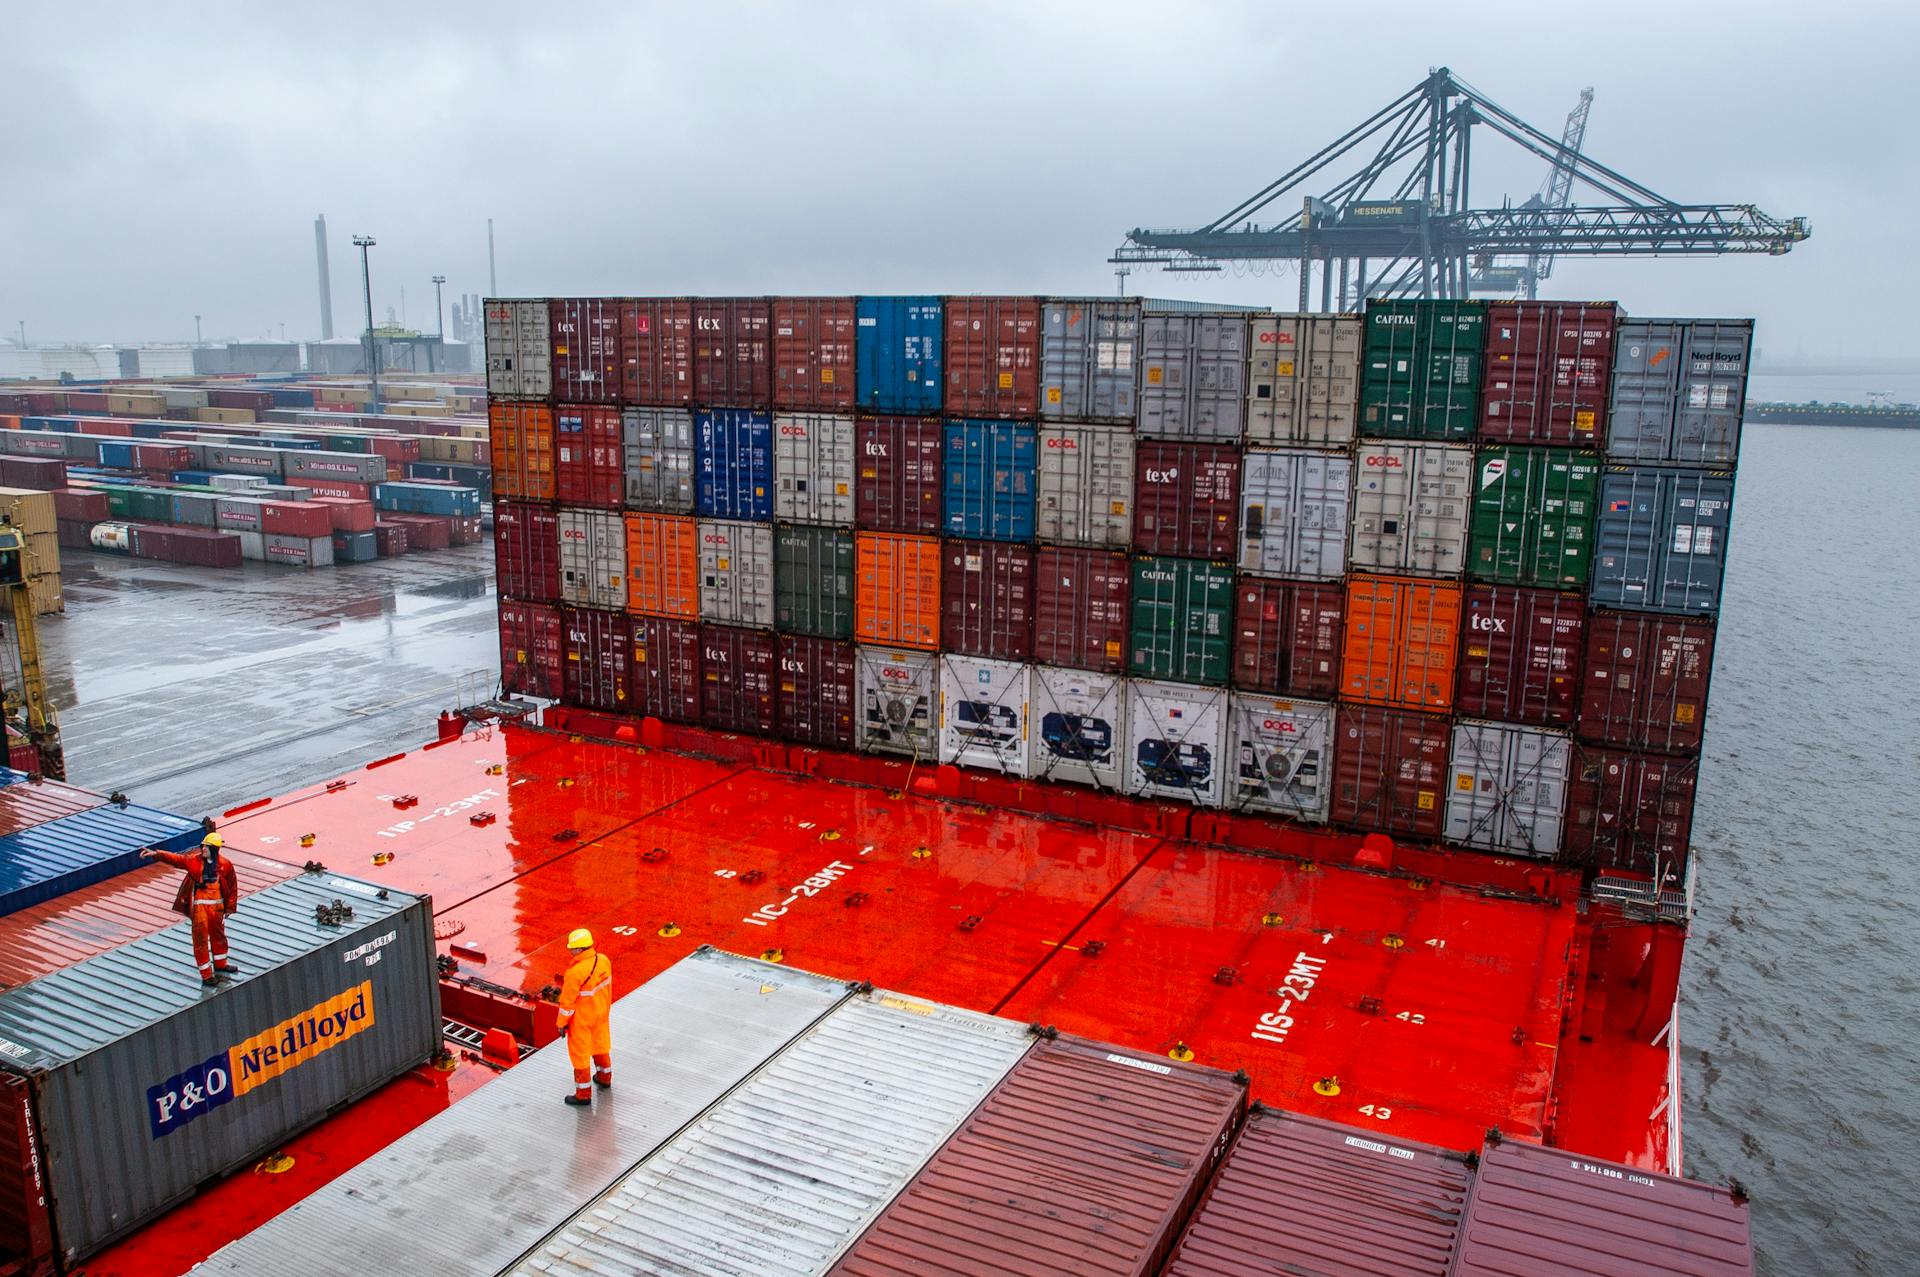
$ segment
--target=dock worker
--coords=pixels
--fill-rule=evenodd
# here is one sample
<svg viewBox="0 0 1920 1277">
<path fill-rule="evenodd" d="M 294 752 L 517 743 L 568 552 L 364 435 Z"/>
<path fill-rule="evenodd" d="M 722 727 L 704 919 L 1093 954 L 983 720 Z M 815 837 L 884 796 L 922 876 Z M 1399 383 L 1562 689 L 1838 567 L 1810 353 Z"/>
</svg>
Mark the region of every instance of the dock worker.
<svg viewBox="0 0 1920 1277">
<path fill-rule="evenodd" d="M 191 920 L 193 944 L 203 986 L 216 986 L 220 975 L 237 971 L 229 955 L 224 918 L 238 907 L 237 877 L 232 863 L 223 855 L 224 839 L 218 832 L 208 832 L 196 851 L 177 853 L 147 849 L 141 853 L 143 858 L 156 859 L 186 871 L 174 903 L 175 910 L 186 915 Z"/>
<path fill-rule="evenodd" d="M 590 1106 L 591 1098 L 590 1084 L 607 1090 L 612 1084 L 610 1021 L 612 998 L 612 966 L 610 960 L 597 952 L 591 932 L 582 927 L 571 932 L 567 944 L 572 963 L 565 975 L 559 1001 L 558 1025 L 567 1039 L 569 1059 L 574 1070 L 575 1090 L 564 1099 L 569 1106 Z"/>
</svg>

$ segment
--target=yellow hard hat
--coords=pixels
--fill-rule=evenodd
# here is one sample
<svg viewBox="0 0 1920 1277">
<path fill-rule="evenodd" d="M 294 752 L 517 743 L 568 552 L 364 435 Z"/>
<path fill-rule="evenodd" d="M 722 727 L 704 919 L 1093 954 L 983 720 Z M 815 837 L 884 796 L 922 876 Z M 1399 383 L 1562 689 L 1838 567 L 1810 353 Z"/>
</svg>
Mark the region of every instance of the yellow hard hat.
<svg viewBox="0 0 1920 1277">
<path fill-rule="evenodd" d="M 224 847 L 224 838 L 219 832 L 210 832 L 202 839 L 202 845 L 218 849 Z"/>
<path fill-rule="evenodd" d="M 585 928 L 573 930 L 568 938 L 567 945 L 570 950 L 581 950 L 594 948 L 594 941 L 591 932 Z"/>
</svg>

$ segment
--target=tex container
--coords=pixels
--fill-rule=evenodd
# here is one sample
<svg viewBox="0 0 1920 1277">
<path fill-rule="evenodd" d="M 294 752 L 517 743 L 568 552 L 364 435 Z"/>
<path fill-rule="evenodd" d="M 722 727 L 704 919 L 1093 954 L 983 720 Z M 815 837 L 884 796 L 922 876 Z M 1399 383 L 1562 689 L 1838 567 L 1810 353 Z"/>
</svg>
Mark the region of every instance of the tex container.
<svg viewBox="0 0 1920 1277">
<path fill-rule="evenodd" d="M 1595 527 L 1591 595 L 1596 604 L 1653 611 L 1713 615 L 1718 611 L 1723 585 L 1734 481 L 1728 472 L 1670 467 L 1608 467 L 1602 478 Z"/>
<path fill-rule="evenodd" d="M 487 390 L 490 397 L 535 400 L 547 399 L 553 391 L 550 344 L 551 339 L 548 303 L 542 300 L 515 300 L 487 299 L 484 309 Z"/>
<path fill-rule="evenodd" d="M 562 609 L 564 654 L 563 691 L 566 702 L 585 708 L 614 712 L 626 712 L 630 698 L 632 618 L 623 613 L 571 607 Z"/>
<path fill-rule="evenodd" d="M 1125 782 L 1127 683 L 1119 674 L 1042 665 L 1034 669 L 1030 716 L 1032 740 L 1029 768 L 1032 777 L 1076 783 L 1110 791 L 1121 791 Z"/>
<path fill-rule="evenodd" d="M 927 652 L 862 644 L 856 651 L 857 704 L 856 745 L 861 751 L 897 754 L 930 761 L 937 757 L 939 721 L 937 656 Z"/>
<path fill-rule="evenodd" d="M 1141 325 L 1138 428 L 1142 435 L 1237 444 L 1243 434 L 1249 318 L 1245 312 L 1147 312 L 1143 313 Z"/>
<path fill-rule="evenodd" d="M 621 416 L 624 503 L 629 509 L 666 514 L 691 514 L 695 508 L 695 455 L 693 414 L 685 408 L 637 407 L 624 409 Z"/>
<path fill-rule="evenodd" d="M 1135 438 L 1130 430 L 1117 426 L 1078 422 L 1054 422 L 1042 426 L 1038 435 L 1038 466 L 1035 535 L 1042 543 L 1125 548 L 1131 544 L 1135 470 Z"/>
<path fill-rule="evenodd" d="M 1133 677 L 1127 684 L 1127 743 L 1124 784 L 1126 792 L 1137 797 L 1171 798 L 1206 807 L 1220 807 L 1232 782 L 1228 772 L 1228 693 L 1222 689 Z"/>
<path fill-rule="evenodd" d="M 764 298 L 713 298 L 693 300 L 693 401 L 698 406 L 712 408 L 764 408 L 770 406 L 772 391 L 772 327 L 770 302 Z"/>
<path fill-rule="evenodd" d="M 1366 437 L 1441 440 L 1472 438 L 1478 429 L 1486 331 L 1486 303 L 1470 301 L 1435 300 L 1373 301 L 1366 307 L 1362 370 L 1360 433 Z"/>
<path fill-rule="evenodd" d="M 915 414 L 938 413 L 941 409 L 943 378 L 942 346 L 943 326 L 941 298 L 935 296 L 869 297 L 856 298 L 856 394 L 858 407 L 868 412 Z"/>
<path fill-rule="evenodd" d="M 1618 311 L 1615 303 L 1518 301 L 1489 303 L 1479 436 L 1488 441 L 1518 444 L 1551 444 L 1591 449 L 1599 447 L 1605 436 Z"/>
<path fill-rule="evenodd" d="M 1230 672 L 1234 580 L 1232 571 L 1221 563 L 1143 555 L 1133 561 L 1130 586 L 1129 671 L 1132 676 L 1209 684 L 1225 684 Z"/>
<path fill-rule="evenodd" d="M 940 540 L 930 537 L 863 532 L 856 535 L 856 636 L 864 643 L 877 643 L 933 650 L 939 646 L 940 632 L 942 558 Z"/>
<path fill-rule="evenodd" d="M 629 638 L 628 704 L 631 712 L 675 722 L 694 723 L 700 720 L 703 688 L 700 627 L 694 621 L 661 617 L 643 617 L 632 620 Z"/>
<path fill-rule="evenodd" d="M 564 624 L 559 607 L 500 597 L 497 615 L 501 649 L 501 690 L 510 695 L 529 695 L 556 701 L 563 697 L 565 685 L 565 651 Z"/>
<path fill-rule="evenodd" d="M 620 513 L 562 509 L 555 516 L 559 545 L 560 598 L 567 603 L 612 610 L 624 608 L 627 603 L 627 530 Z M 409 545 L 420 546 L 409 525 Z"/>
<path fill-rule="evenodd" d="M 945 388 L 942 404 L 947 415 L 1029 420 L 1038 414 L 1041 306 L 1037 297 L 948 296 L 944 300 L 945 339 L 943 353 Z"/>
<path fill-rule="evenodd" d="M 1358 570 L 1412 572 L 1440 576 L 1461 576 L 1467 564 L 1468 515 L 1472 505 L 1474 457 L 1470 447 L 1438 444 L 1370 443 L 1361 445 L 1355 455 L 1352 537 L 1347 566 Z"/>
<path fill-rule="evenodd" d="M 1449 723 L 1443 716 L 1364 705 L 1342 704 L 1335 710 L 1334 789 L 1328 817 L 1332 822 L 1357 829 L 1438 839 L 1443 831 L 1450 741 Z"/>
<path fill-rule="evenodd" d="M 1327 580 L 1345 574 L 1352 464 L 1349 456 L 1305 450 L 1249 450 L 1242 457 L 1239 568 L 1244 573 Z"/>
<path fill-rule="evenodd" d="M 201 825 L 173 814 L 122 802 L 93 807 L 0 836 L 0 916 L 112 877 L 138 867 L 142 848 L 178 851 L 199 844 Z"/>
<path fill-rule="evenodd" d="M 52 1226 L 54 1256 L 69 1266 L 199 1191 L 202 1185 L 274 1150 L 281 1141 L 429 1059 L 442 1041 L 431 916 L 427 899 L 319 872 L 254 891 L 226 922 L 231 950 L 242 974 L 213 995 L 200 986 L 185 922 L 0 994 L 0 1038 L 9 1044 L 0 1068 L 27 1081 L 24 1091 L 8 1087 L 9 1105 L 30 1105 L 32 1177 Z M 316 911 L 344 902 L 348 916 L 339 923 L 319 922 Z"/>
<path fill-rule="evenodd" d="M 1034 560 L 1032 659 L 1040 664 L 1081 668 L 1117 674 L 1126 671 L 1131 567 L 1125 555 L 1117 551 L 1046 546 L 1037 551 Z"/>
<path fill-rule="evenodd" d="M 1332 747 L 1334 710 L 1331 703 L 1236 691 L 1229 698 L 1229 754 L 1232 772 L 1225 804 L 1231 808 L 1277 815 L 1308 823 L 1325 823 L 1333 787 Z"/>
<path fill-rule="evenodd" d="M 1462 602 L 1461 639 L 1454 706 L 1463 715 L 1538 726 L 1571 726 L 1577 715 L 1581 699 L 1587 609 L 1583 597 L 1575 593 L 1475 584 L 1467 586 Z"/>
<path fill-rule="evenodd" d="M 1669 890 L 1682 886 L 1686 874 L 1698 776 L 1698 760 L 1575 743 L 1563 855 L 1566 862 L 1602 872 L 1633 874 Z"/>
<path fill-rule="evenodd" d="M 771 632 L 703 621 L 698 629 L 701 648 L 701 723 L 718 731 L 771 735 L 776 724 L 775 673 L 777 661 L 775 636 Z"/>
<path fill-rule="evenodd" d="M 1140 302 L 1132 300 L 1066 299 L 1046 302 L 1042 311 L 1040 413 L 1041 417 L 1133 424 L 1136 415 Z"/>
<path fill-rule="evenodd" d="M 774 626 L 782 632 L 839 640 L 852 639 L 855 625 L 856 565 L 854 534 L 845 529 L 801 524 L 778 524 L 773 538 Z"/>
<path fill-rule="evenodd" d="M 943 533 L 947 536 L 1030 542 L 1035 534 L 1037 435 L 1034 427 L 1008 421 L 951 421 L 945 426 L 944 459 Z"/>
<path fill-rule="evenodd" d="M 617 299 L 599 298 L 550 299 L 548 304 L 551 339 L 551 374 L 554 397 L 564 402 L 609 404 L 617 402 L 621 389 L 620 304 Z"/>
<path fill-rule="evenodd" d="M 1588 619 L 1583 691 L 1577 733 L 1583 741 L 1670 753 L 1694 753 L 1702 743 L 1715 633 L 1710 621 L 1596 609 Z"/>
<path fill-rule="evenodd" d="M 634 406 L 683 407 L 692 402 L 694 333 L 692 302 L 683 298 L 654 298 L 623 301 L 620 310 L 621 338 L 621 401 Z"/>
<path fill-rule="evenodd" d="M 1184 443 L 1142 439 L 1137 445 L 1133 540 L 1135 548 L 1146 553 L 1231 561 L 1237 553 L 1236 538 L 1240 520 L 1239 493 L 1240 458 L 1236 449 L 1225 445 Z"/>
<path fill-rule="evenodd" d="M 539 603 L 556 603 L 560 597 L 558 514 L 554 510 L 537 504 L 505 501 L 495 503 L 494 530 L 497 591 L 501 595 Z"/>
<path fill-rule="evenodd" d="M 1363 324 L 1359 315 L 1254 315 L 1250 321 L 1245 440 L 1250 445 L 1304 445 L 1318 447 L 1347 447 L 1355 438 Z"/>
<path fill-rule="evenodd" d="M 939 418 L 883 417 L 856 417 L 855 525 L 864 530 L 932 535 L 940 532 L 942 521 L 944 426 Z"/>
<path fill-rule="evenodd" d="M 1344 635 L 1346 587 L 1338 583 L 1296 582 L 1245 576 L 1236 582 L 1231 682 L 1242 691 L 1331 698 L 1339 687 L 1341 646 Z"/>
<path fill-rule="evenodd" d="M 1599 495 L 1601 467 L 1592 457 L 1565 449 L 1485 447 L 1477 455 L 1472 507 L 1469 517 L 1468 572 L 1473 578 L 1515 585 L 1583 590 L 1589 580 L 1594 517 Z"/>
<path fill-rule="evenodd" d="M 703 517 L 771 521 L 773 514 L 772 422 L 770 413 L 723 408 L 695 413 L 695 512 Z"/>
<path fill-rule="evenodd" d="M 1535 859 L 1552 860 L 1560 854 L 1571 770 L 1571 739 L 1564 731 L 1463 719 L 1453 726 L 1444 838 L 1456 844 Z"/>
<path fill-rule="evenodd" d="M 1348 580 L 1339 697 L 1344 701 L 1445 710 L 1454 702 L 1463 591 L 1458 584 L 1423 579 L 1355 574 Z"/>
<path fill-rule="evenodd" d="M 1753 333 L 1752 320 L 1658 319 L 1625 321 L 1619 326 L 1606 445 L 1609 457 L 1622 461 L 1732 467 L 1737 459 L 1745 402 Z"/>
<path fill-rule="evenodd" d="M 1013 661 L 1026 661 L 1032 654 L 1035 619 L 1034 554 L 1030 547 L 987 541 L 947 540 L 942 541 L 941 593 L 942 597 L 941 645 L 944 650 L 965 655 Z"/>
<path fill-rule="evenodd" d="M 699 519 L 699 614 L 702 621 L 759 628 L 772 629 L 775 609 L 774 528 L 764 523 Z"/>
<path fill-rule="evenodd" d="M 1028 776 L 1031 755 L 1030 722 L 1032 667 L 1023 663 L 944 652 L 939 656 L 941 729 L 939 761 L 1022 777 Z"/>
<path fill-rule="evenodd" d="M 806 412 L 776 413 L 774 420 L 774 517 L 782 521 L 852 527 L 855 521 L 855 424 L 850 416 Z"/>
<path fill-rule="evenodd" d="M 776 716 L 782 738 L 804 744 L 850 750 L 855 744 L 854 721 L 857 696 L 856 649 L 852 643 L 804 635 L 780 634 L 777 647 Z"/>
<path fill-rule="evenodd" d="M 1086 1277 L 1147 1277 L 1156 1274 L 1245 1111 L 1245 1082 L 1219 1071 L 1177 1063 L 1064 1035 L 1036 1042 L 831 1271 L 838 1277 L 916 1277 L 936 1273 L 991 1277 L 1023 1277 L 1039 1267 Z"/>
<path fill-rule="evenodd" d="M 681 515 L 630 513 L 622 517 L 625 531 L 626 609 L 638 615 L 692 620 L 700 615 L 703 551 L 700 521 Z"/>
<path fill-rule="evenodd" d="M 851 297 L 776 297 L 771 302 L 773 364 L 772 407 L 793 411 L 849 411 L 855 403 L 855 306 Z"/>
<path fill-rule="evenodd" d="M 620 509 L 625 495 L 620 411 L 608 406 L 565 404 L 554 409 L 555 435 L 555 495 L 561 504 L 583 507 Z"/>
</svg>

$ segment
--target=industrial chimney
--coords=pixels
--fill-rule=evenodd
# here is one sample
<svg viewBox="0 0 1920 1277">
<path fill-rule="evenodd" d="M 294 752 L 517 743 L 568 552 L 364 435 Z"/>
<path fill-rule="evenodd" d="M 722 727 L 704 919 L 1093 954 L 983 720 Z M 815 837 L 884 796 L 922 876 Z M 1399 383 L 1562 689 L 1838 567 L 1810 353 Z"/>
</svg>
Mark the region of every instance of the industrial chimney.
<svg viewBox="0 0 1920 1277">
<path fill-rule="evenodd" d="M 330 277 L 325 219 L 323 214 L 316 217 L 315 228 L 321 327 L 321 336 L 324 340 L 333 338 Z"/>
</svg>

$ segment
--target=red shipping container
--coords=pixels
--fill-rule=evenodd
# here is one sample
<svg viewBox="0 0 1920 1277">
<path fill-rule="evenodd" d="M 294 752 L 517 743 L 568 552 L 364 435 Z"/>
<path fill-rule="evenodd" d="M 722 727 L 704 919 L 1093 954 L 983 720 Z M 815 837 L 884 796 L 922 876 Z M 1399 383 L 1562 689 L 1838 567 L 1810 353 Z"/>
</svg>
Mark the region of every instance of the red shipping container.
<svg viewBox="0 0 1920 1277">
<path fill-rule="evenodd" d="M 404 526 L 407 530 L 408 549 L 418 551 L 432 551 L 448 549 L 451 545 L 451 519 L 443 516 L 404 514 L 393 514 L 389 516 L 391 522 Z"/>
<path fill-rule="evenodd" d="M 1693 753 L 1701 747 L 1715 630 L 1710 620 L 1644 613 L 1595 610 L 1588 620 L 1583 698 L 1576 733 L 1584 741 L 1671 753 Z"/>
<path fill-rule="evenodd" d="M 775 634 L 765 631 L 703 623 L 699 627 L 702 689 L 700 718 L 704 726 L 720 731 L 772 735 L 776 724 L 775 677 L 777 654 Z"/>
<path fill-rule="evenodd" d="M 77 489 L 58 489 L 51 492 L 56 518 L 60 520 L 82 520 L 92 522 L 106 521 L 111 518 L 111 505 L 108 495 L 102 491 Z M 0 486 L 24 486 L 8 482 Z"/>
<path fill-rule="evenodd" d="M 555 491 L 560 504 L 579 507 L 619 509 L 624 501 L 624 464 L 620 416 L 618 408 L 586 405 L 562 405 L 555 410 Z"/>
<path fill-rule="evenodd" d="M 64 519 L 56 520 L 56 532 L 58 543 L 62 548 L 92 549 L 91 538 L 91 531 L 95 521 Z"/>
<path fill-rule="evenodd" d="M 236 568 L 242 565 L 240 538 L 237 534 L 196 527 L 134 524 L 129 526 L 133 553 L 139 557 L 203 567 Z"/>
<path fill-rule="evenodd" d="M 494 529 L 498 594 L 540 602 L 556 602 L 560 598 L 558 520 L 556 512 L 546 507 L 516 502 L 500 502 L 495 506 Z"/>
<path fill-rule="evenodd" d="M 330 537 L 333 530 L 333 516 L 326 507 L 312 501 L 268 501 L 260 503 L 261 531 L 271 535 L 285 535 L 309 538 Z"/>
<path fill-rule="evenodd" d="M 59 393 L 44 391 L 34 391 L 25 393 L 26 407 L 22 410 L 28 415 L 44 416 L 57 414 L 62 411 L 63 397 Z"/>
<path fill-rule="evenodd" d="M 106 392 L 80 391 L 68 391 L 62 393 L 65 411 L 70 414 L 109 411 L 109 398 Z"/>
<path fill-rule="evenodd" d="M 557 607 L 501 597 L 498 613 L 501 649 L 501 684 L 505 693 L 536 696 L 558 701 L 564 692 L 565 646 L 562 614 Z"/>
<path fill-rule="evenodd" d="M 942 542 L 942 601 L 941 648 L 958 654 L 1013 661 L 1029 661 L 1033 644 L 1033 551 L 1028 547 L 1001 542 L 947 540 Z"/>
<path fill-rule="evenodd" d="M 1442 716 L 1344 703 L 1336 708 L 1334 787 L 1329 818 L 1334 823 L 1359 829 L 1437 839 L 1443 830 L 1450 741 L 1449 721 Z"/>
<path fill-rule="evenodd" d="M 332 479 L 289 477 L 281 481 L 288 486 L 304 488 L 320 497 L 361 501 L 371 501 L 372 484 Z"/>
<path fill-rule="evenodd" d="M 57 491 L 67 486 L 67 463 L 63 459 L 14 456 L 0 457 L 0 486 L 49 491 Z"/>
<path fill-rule="evenodd" d="M 0 836 L 9 835 L 60 818 L 103 806 L 109 801 L 106 796 L 60 782 L 43 778 L 0 787 Z M 12 978 L 10 966 L 0 964 L 0 978 L 10 984 L 19 982 Z M 0 923 L 0 931 L 12 924 L 11 919 L 20 917 L 16 912 L 6 923 Z"/>
<path fill-rule="evenodd" d="M 782 737 L 792 741 L 831 748 L 852 749 L 854 745 L 854 708 L 856 700 L 856 645 L 824 638 L 782 634 L 778 636 L 778 676 L 776 692 L 776 714 Z"/>
<path fill-rule="evenodd" d="M 587 708 L 624 713 L 629 707 L 631 620 L 626 614 L 565 607 L 562 611 L 564 634 L 564 698 L 568 703 Z"/>
<path fill-rule="evenodd" d="M 1234 616 L 1233 685 L 1241 689 L 1277 695 L 1332 697 L 1339 686 L 1341 646 L 1345 622 L 1345 588 L 1339 584 L 1298 582 L 1243 576 L 1239 578 Z"/>
<path fill-rule="evenodd" d="M 734 298 L 730 299 L 696 299 L 693 304 L 694 328 L 694 402 L 702 407 L 769 407 L 772 387 L 771 306 L 767 298 Z"/>
<path fill-rule="evenodd" d="M 568 402 L 606 404 L 618 401 L 622 372 L 620 352 L 620 305 L 616 300 L 600 298 L 561 298 L 548 300 L 551 347 L 551 382 L 554 399 Z"/>
<path fill-rule="evenodd" d="M 856 526 L 862 530 L 930 535 L 941 531 L 943 476 L 944 426 L 938 417 L 865 416 L 856 418 Z"/>
<path fill-rule="evenodd" d="M 691 402 L 693 390 L 693 326 L 692 303 L 685 299 L 633 299 L 621 303 L 622 401 L 639 406 L 684 406 Z"/>
<path fill-rule="evenodd" d="M 147 442 L 131 445 L 133 466 L 139 470 L 168 476 L 175 471 L 190 469 L 193 465 L 193 453 L 180 445 Z"/>
<path fill-rule="evenodd" d="M 1131 570 L 1124 552 L 1048 546 L 1038 550 L 1035 560 L 1034 609 L 1032 659 L 1039 663 L 1122 674 L 1126 667 Z"/>
<path fill-rule="evenodd" d="M 210 388 L 208 392 L 208 407 L 246 410 L 258 413 L 270 410 L 275 406 L 272 391 L 235 388 Z"/>
<path fill-rule="evenodd" d="M 91 418 L 82 420 L 80 432 L 97 437 L 122 438 L 130 438 L 133 434 L 132 423 L 110 418 Z"/>
<path fill-rule="evenodd" d="M 1037 417 L 1041 307 L 1037 297 L 951 297 L 944 298 L 945 340 L 942 356 L 945 370 L 944 409 L 948 414 L 1009 419 Z"/>
<path fill-rule="evenodd" d="M 1137 444 L 1135 479 L 1134 546 L 1143 553 L 1228 561 L 1235 558 L 1239 515 L 1238 484 L 1240 462 L 1237 450 L 1229 445 L 1198 444 L 1142 439 Z"/>
<path fill-rule="evenodd" d="M 630 692 L 633 712 L 676 722 L 699 723 L 702 691 L 700 627 L 695 622 L 659 617 L 645 617 L 632 620 Z"/>
<path fill-rule="evenodd" d="M 855 396 L 855 305 L 852 298 L 813 298 L 782 297 L 772 300 L 772 346 L 774 363 L 772 403 L 776 409 L 843 411 L 852 409 Z"/>
<path fill-rule="evenodd" d="M 1585 604 L 1582 596 L 1565 592 L 1470 584 L 1464 597 L 1461 623 L 1462 649 L 1456 674 L 1455 710 L 1463 715 L 1531 725 L 1572 724 L 1579 710 L 1580 668 L 1585 654 Z"/>
<path fill-rule="evenodd" d="M 388 474 L 396 474 L 402 465 L 421 460 L 422 444 L 418 438 L 390 435 L 375 435 L 368 439 L 368 451 L 389 461 Z M 501 405 L 512 410 L 513 405 Z"/>
<path fill-rule="evenodd" d="M 337 533 L 361 533 L 375 531 L 377 516 L 374 507 L 370 501 L 339 497 L 317 496 L 312 499 L 311 504 L 326 509 L 329 514 L 333 531 Z"/>
<path fill-rule="evenodd" d="M 450 545 L 459 546 L 480 544 L 485 538 L 483 521 L 479 515 L 455 516 L 448 519 Z"/>
<path fill-rule="evenodd" d="M 407 527 L 388 520 L 375 519 L 376 553 L 381 557 L 394 557 L 408 553 L 411 548 L 411 543 Z"/>
<path fill-rule="evenodd" d="M 1480 434 L 1485 439 L 1511 443 L 1558 444 L 1597 449 L 1604 443 L 1617 313 L 1615 303 L 1529 302 L 1496 302 L 1488 307 Z"/>
<path fill-rule="evenodd" d="M 1583 745 L 1575 745 L 1562 856 L 1568 863 L 1644 877 L 1668 889 L 1682 886 L 1687 865 L 1698 774 L 1698 760 Z"/>
</svg>

